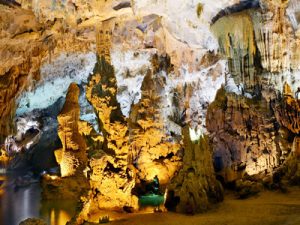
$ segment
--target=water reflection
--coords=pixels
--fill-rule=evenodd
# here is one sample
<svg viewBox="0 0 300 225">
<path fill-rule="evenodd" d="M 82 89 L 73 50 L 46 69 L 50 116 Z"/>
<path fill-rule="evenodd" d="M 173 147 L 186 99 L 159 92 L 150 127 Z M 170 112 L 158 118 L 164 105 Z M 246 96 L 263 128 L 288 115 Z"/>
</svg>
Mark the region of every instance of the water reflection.
<svg viewBox="0 0 300 225">
<path fill-rule="evenodd" d="M 77 202 L 71 201 L 43 201 L 40 213 L 42 218 L 50 225 L 65 225 L 71 218 L 75 213 L 76 203 Z"/>
<path fill-rule="evenodd" d="M 34 217 L 43 219 L 49 225 L 65 225 L 67 221 L 69 221 L 74 214 L 76 206 L 76 202 L 72 201 L 50 200 L 52 201 L 41 201 L 41 191 L 40 184 L 36 183 L 20 188 L 15 188 L 14 184 L 16 177 L 14 176 L 7 176 L 5 182 L 5 187 L 3 188 L 3 192 L 0 196 L 0 225 L 17 225 L 23 220 Z"/>
<path fill-rule="evenodd" d="M 38 184 L 33 184 L 26 188 L 21 188 L 17 190 L 14 188 L 12 183 L 10 179 L 6 179 L 6 185 L 0 201 L 1 203 L 0 207 L 1 209 L 1 221 L 3 225 L 17 225 L 21 221 L 27 218 L 32 217 L 39 217 L 40 197 L 40 192 Z"/>
</svg>

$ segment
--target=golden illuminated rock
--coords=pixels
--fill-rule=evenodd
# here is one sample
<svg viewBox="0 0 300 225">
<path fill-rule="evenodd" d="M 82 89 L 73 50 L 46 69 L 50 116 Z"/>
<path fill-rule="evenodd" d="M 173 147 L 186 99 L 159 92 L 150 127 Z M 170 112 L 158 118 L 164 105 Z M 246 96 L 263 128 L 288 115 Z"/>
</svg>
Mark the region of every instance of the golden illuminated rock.
<svg viewBox="0 0 300 225">
<path fill-rule="evenodd" d="M 284 97 L 280 103 L 276 105 L 275 110 L 275 114 L 277 119 L 282 125 L 295 134 L 298 135 L 300 134 L 300 121 L 299 117 L 300 109 L 300 102 L 299 100 L 294 98 L 289 85 L 286 82 L 284 85 Z"/>
<path fill-rule="evenodd" d="M 55 158 L 60 167 L 61 176 L 51 175 L 44 175 L 42 181 L 42 199 L 70 199 L 74 200 L 85 194 L 89 188 L 88 180 L 86 178 L 86 174 L 85 170 L 87 165 L 87 148 L 84 136 L 82 136 L 90 132 L 90 127 L 84 122 L 80 121 L 79 117 L 80 115 L 80 108 L 78 103 L 78 99 L 80 92 L 80 90 L 76 83 L 71 83 L 68 90 L 64 106 L 57 118 L 59 123 L 58 134 L 62 144 L 62 149 L 55 150 Z"/>
<path fill-rule="evenodd" d="M 142 97 L 138 104 L 134 105 L 131 111 L 130 118 L 130 126 L 133 131 L 130 136 L 131 144 L 130 146 L 131 150 L 131 161 L 135 162 L 138 178 L 139 180 L 151 182 L 156 175 L 163 186 L 168 184 L 175 173 L 177 172 L 181 165 L 181 158 L 179 154 L 181 148 L 180 144 L 168 141 L 168 137 L 165 133 L 162 121 L 160 114 L 161 98 L 159 95 L 161 86 L 160 85 L 161 78 L 158 75 L 154 76 L 152 71 L 148 71 L 144 79 L 142 86 Z"/>
<path fill-rule="evenodd" d="M 293 149 L 292 149 L 294 153 L 297 158 L 300 158 L 300 139 L 299 137 L 295 137 L 293 144 Z M 300 168 L 299 169 L 300 171 Z"/>
<path fill-rule="evenodd" d="M 41 219 L 33 218 L 28 218 L 28 219 L 21 221 L 19 225 L 46 225 L 47 223 Z"/>
<path fill-rule="evenodd" d="M 128 161 L 129 153 L 129 137 L 127 123 L 121 111 L 120 106 L 116 98 L 117 90 L 116 79 L 114 73 L 114 69 L 106 59 L 110 61 L 110 44 L 103 42 L 102 38 L 99 38 L 103 49 L 101 51 L 96 65 L 94 71 L 94 75 L 91 76 L 87 89 L 86 94 L 88 100 L 93 106 L 98 116 L 100 124 L 100 129 L 103 134 L 103 142 L 102 149 L 98 149 L 94 154 L 90 160 L 89 165 L 91 171 L 89 176 L 91 188 L 88 198 L 78 219 L 83 218 L 87 219 L 88 215 L 96 212 L 100 209 L 122 210 L 126 207 L 135 210 L 138 208 L 138 198 L 132 194 L 132 190 L 135 185 L 135 173 L 131 168 Z M 105 31 L 104 35 L 107 35 Z"/>
<path fill-rule="evenodd" d="M 283 95 L 286 97 L 292 97 L 293 99 L 293 94 L 291 88 L 288 84 L 289 83 L 285 82 L 283 88 Z"/>
<path fill-rule="evenodd" d="M 10 7 L 0 4 L 0 58 L 1 58 L 0 73 L 0 141 L 3 142 L 3 138 L 13 133 L 13 120 L 16 108 L 16 99 L 26 90 L 31 90 L 35 88 L 35 84 L 40 80 L 40 69 L 41 65 L 58 56 L 63 52 L 83 52 L 91 48 L 91 42 L 87 41 L 64 29 L 62 20 L 57 20 L 50 26 L 46 23 L 41 23 L 35 15 L 30 9 L 25 9 L 18 7 Z"/>
<path fill-rule="evenodd" d="M 1 148 L 0 151 L 0 164 L 5 167 L 8 163 L 9 161 L 9 157 L 7 153 L 4 149 Z"/>
<path fill-rule="evenodd" d="M 79 131 L 79 125 L 80 107 L 79 109 L 78 99 L 80 91 L 78 86 L 73 82 L 69 87 L 64 106 L 58 117 L 58 121 L 59 125 L 58 134 L 61 140 L 63 148 L 59 150 L 58 149 L 56 154 L 57 162 L 59 163 L 62 177 L 74 175 L 77 173 L 82 173 L 87 164 L 86 145 L 85 141 Z"/>
<path fill-rule="evenodd" d="M 99 56 L 104 56 L 106 62 L 110 64 L 111 63 L 111 59 L 110 52 L 111 46 L 112 40 L 111 42 L 112 34 L 112 33 L 110 21 L 105 21 L 98 25 L 96 32 L 97 30 L 96 36 L 97 52 Z"/>
</svg>

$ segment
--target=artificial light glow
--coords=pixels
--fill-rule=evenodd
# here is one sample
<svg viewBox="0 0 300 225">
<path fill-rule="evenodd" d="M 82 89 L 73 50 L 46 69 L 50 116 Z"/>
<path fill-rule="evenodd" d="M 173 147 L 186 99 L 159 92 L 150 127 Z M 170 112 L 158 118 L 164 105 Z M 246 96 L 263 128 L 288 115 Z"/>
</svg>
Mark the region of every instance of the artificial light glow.
<svg viewBox="0 0 300 225">
<path fill-rule="evenodd" d="M 57 175 L 52 175 L 46 174 L 45 176 L 46 178 L 51 180 L 55 180 L 59 178 Z"/>
<path fill-rule="evenodd" d="M 189 128 L 189 132 L 191 141 L 196 141 L 200 139 L 200 138 L 203 134 L 202 130 L 201 129 L 197 129 Z"/>
</svg>

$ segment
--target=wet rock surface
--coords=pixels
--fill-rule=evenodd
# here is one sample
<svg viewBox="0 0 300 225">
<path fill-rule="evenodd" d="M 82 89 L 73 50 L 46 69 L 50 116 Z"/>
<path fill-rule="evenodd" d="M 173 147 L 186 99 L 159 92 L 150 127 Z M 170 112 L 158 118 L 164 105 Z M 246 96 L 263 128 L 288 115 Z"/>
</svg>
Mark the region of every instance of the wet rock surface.
<svg viewBox="0 0 300 225">
<path fill-rule="evenodd" d="M 45 223 L 43 220 L 35 218 L 29 218 L 25 220 L 20 223 L 19 225 L 46 225 L 46 221 Z"/>
</svg>

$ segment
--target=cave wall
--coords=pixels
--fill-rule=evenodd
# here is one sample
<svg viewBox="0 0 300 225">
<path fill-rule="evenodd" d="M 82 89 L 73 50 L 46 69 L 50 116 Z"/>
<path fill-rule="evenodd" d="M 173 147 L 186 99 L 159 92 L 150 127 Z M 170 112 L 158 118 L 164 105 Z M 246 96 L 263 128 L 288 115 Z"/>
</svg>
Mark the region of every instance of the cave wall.
<svg viewBox="0 0 300 225">
<path fill-rule="evenodd" d="M 222 200 L 221 191 L 215 178 L 212 164 L 224 181 L 233 181 L 246 175 L 273 174 L 289 158 L 292 152 L 298 152 L 298 107 L 295 93 L 300 85 L 299 60 L 298 46 L 299 42 L 299 4 L 295 1 L 275 0 L 247 1 L 229 0 L 192 2 L 167 0 L 160 2 L 150 0 L 132 1 L 43 1 L 17 0 L 17 4 L 0 4 L 1 28 L 0 109 L 2 144 L 6 137 L 12 138 L 19 135 L 14 124 L 18 117 L 30 121 L 28 115 L 36 115 L 35 121 L 42 117 L 50 117 L 55 119 L 42 122 L 41 133 L 45 134 L 49 124 L 53 124 L 51 136 L 57 139 L 56 127 L 64 152 L 69 152 L 68 143 L 80 143 L 80 149 L 88 158 L 64 157 L 57 153 L 59 163 L 70 158 L 75 166 L 70 173 L 64 173 L 63 162 L 60 167 L 63 178 L 55 181 L 57 185 L 72 179 L 71 173 L 80 173 L 82 179 L 87 179 L 90 186 L 79 220 L 89 219 L 90 214 L 102 209 L 111 209 L 133 211 L 138 209 L 138 198 L 144 182 L 148 182 L 157 174 L 160 181 L 162 193 L 169 186 L 175 198 L 180 200 L 175 210 L 185 213 L 187 209 L 197 212 L 209 208 L 210 203 Z M 67 110 L 70 99 L 69 86 L 77 92 L 73 110 Z M 290 86 L 289 99 L 284 94 L 284 82 Z M 62 109 L 51 112 L 50 108 L 58 105 Z M 78 169 L 74 163 L 79 160 Z"/>
<path fill-rule="evenodd" d="M 208 130 L 213 140 L 215 165 L 218 172 L 228 182 L 242 178 L 245 173 L 249 175 L 276 173 L 277 168 L 281 166 L 290 156 L 294 145 L 293 141 L 297 132 L 290 127 L 297 127 L 297 116 L 290 114 L 287 122 L 284 110 L 289 106 L 282 103 L 282 99 L 286 99 L 286 89 L 291 98 L 297 98 L 296 94 L 299 86 L 298 76 L 299 62 L 297 52 L 291 49 L 297 46 L 299 41 L 297 23 L 295 16 L 298 10 L 297 5 L 294 1 L 259 1 L 259 7 L 233 11 L 234 7 L 229 7 L 226 12 L 234 11 L 230 13 L 223 13 L 218 15 L 213 22 L 212 27 L 220 46 L 220 53 L 228 59 L 229 74 L 225 77 L 225 85 L 218 93 L 214 102 L 210 105 L 206 119 Z M 293 111 L 298 107 L 295 102 Z M 239 27 L 239 23 L 244 24 Z"/>
</svg>

